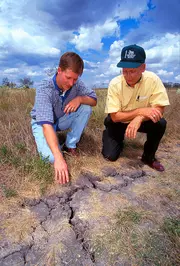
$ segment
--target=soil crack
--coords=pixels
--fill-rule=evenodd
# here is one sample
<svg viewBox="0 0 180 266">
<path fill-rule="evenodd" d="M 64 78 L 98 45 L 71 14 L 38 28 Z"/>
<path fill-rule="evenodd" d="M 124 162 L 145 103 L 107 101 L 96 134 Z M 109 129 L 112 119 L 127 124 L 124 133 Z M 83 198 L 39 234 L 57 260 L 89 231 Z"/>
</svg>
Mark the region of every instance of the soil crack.
<svg viewBox="0 0 180 266">
<path fill-rule="evenodd" d="M 89 224 L 76 217 L 76 210 L 80 203 L 80 198 L 76 199 L 73 203 L 76 193 L 94 190 L 99 190 L 108 193 L 112 191 L 118 191 L 132 183 L 135 179 L 140 178 L 146 175 L 144 171 L 136 171 L 129 173 L 125 172 L 123 173 L 113 172 L 113 175 L 110 170 L 104 178 L 87 173 L 81 174 L 75 183 L 62 195 L 54 195 L 38 199 L 29 200 L 25 199 L 21 206 L 23 208 L 28 207 L 31 212 L 34 213 L 39 222 L 38 222 L 37 226 L 32 226 L 33 232 L 29 235 L 32 239 L 32 243 L 17 250 L 12 252 L 9 249 L 9 254 L 5 256 L 0 260 L 0 264 L 11 259 L 15 256 L 17 261 L 23 261 L 23 265 L 35 265 L 39 260 L 44 258 L 44 254 L 48 253 L 48 248 L 59 246 L 60 248 L 60 242 L 62 247 L 57 251 L 61 263 L 72 260 L 74 264 L 72 265 L 85 265 L 80 263 L 81 258 L 86 259 L 89 265 L 95 265 L 95 255 L 85 238 L 85 234 L 89 229 Z M 66 251 L 64 254 L 61 250 L 64 246 Z M 67 239 L 64 238 L 64 232 L 67 233 Z M 66 223 L 70 225 L 68 232 Z M 56 254 L 55 250 L 51 253 Z M 74 237 L 71 231 L 71 229 L 74 233 Z M 66 253 L 68 254 L 66 259 Z M 61 256 L 65 256 L 62 259 Z M 70 242 L 72 241 L 73 245 Z"/>
</svg>

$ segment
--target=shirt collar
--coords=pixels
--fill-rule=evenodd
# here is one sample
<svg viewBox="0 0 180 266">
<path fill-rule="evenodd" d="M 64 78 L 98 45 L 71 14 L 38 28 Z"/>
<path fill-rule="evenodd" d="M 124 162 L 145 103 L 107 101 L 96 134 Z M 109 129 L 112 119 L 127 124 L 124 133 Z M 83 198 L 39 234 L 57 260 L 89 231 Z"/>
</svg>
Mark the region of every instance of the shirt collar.
<svg viewBox="0 0 180 266">
<path fill-rule="evenodd" d="M 56 90 L 58 90 L 58 92 L 63 93 L 63 90 L 62 89 L 58 87 L 56 80 L 57 72 L 53 77 L 53 82 Z"/>
<path fill-rule="evenodd" d="M 135 86 L 143 80 L 143 73 L 142 75 L 139 80 L 138 80 L 134 86 Z M 122 75 L 124 80 L 127 87 L 129 87 L 134 88 L 130 86 L 126 81 L 123 75 Z"/>
</svg>

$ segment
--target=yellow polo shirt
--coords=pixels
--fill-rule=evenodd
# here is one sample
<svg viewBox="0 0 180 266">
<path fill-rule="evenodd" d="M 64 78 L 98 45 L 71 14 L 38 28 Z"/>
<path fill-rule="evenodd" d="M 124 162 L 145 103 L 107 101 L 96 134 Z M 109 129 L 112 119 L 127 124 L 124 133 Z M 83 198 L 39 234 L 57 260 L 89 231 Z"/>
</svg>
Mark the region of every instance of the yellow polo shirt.
<svg viewBox="0 0 180 266">
<path fill-rule="evenodd" d="M 123 75 L 118 76 L 111 80 L 108 90 L 107 98 L 106 102 L 105 113 L 112 113 L 120 111 L 128 111 L 144 107 L 165 106 L 169 105 L 169 101 L 167 93 L 165 88 L 162 82 L 158 76 L 155 73 L 148 71 L 143 72 L 141 80 L 133 87 L 131 87 L 127 84 L 125 79 Z"/>
</svg>

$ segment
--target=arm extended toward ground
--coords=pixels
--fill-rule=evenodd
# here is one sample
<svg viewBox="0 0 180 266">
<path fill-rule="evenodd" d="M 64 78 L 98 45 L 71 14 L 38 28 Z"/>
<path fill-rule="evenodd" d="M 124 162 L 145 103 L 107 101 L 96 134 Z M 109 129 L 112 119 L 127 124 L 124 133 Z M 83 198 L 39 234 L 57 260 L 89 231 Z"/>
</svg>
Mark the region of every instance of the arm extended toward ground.
<svg viewBox="0 0 180 266">
<path fill-rule="evenodd" d="M 59 145 L 58 140 L 56 134 L 52 125 L 48 124 L 44 124 L 43 127 L 43 132 L 47 142 L 54 156 L 54 162 L 55 176 L 55 180 L 59 183 L 64 184 L 67 182 L 69 182 L 69 176 L 68 169 L 67 165 L 59 148 Z"/>
</svg>

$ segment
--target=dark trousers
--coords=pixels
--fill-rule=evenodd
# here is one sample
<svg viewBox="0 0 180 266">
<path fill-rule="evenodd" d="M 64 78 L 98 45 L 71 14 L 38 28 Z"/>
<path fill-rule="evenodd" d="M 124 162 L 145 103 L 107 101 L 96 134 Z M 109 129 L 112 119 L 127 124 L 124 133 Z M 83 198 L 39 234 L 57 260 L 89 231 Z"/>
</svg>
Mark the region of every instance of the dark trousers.
<svg viewBox="0 0 180 266">
<path fill-rule="evenodd" d="M 102 140 L 103 144 L 102 153 L 105 158 L 111 161 L 113 161 L 117 160 L 119 156 L 123 149 L 124 134 L 128 125 L 128 123 L 123 123 L 119 122 L 115 123 L 111 120 L 111 118 L 109 114 L 104 120 L 105 130 L 103 131 L 103 135 Z M 144 145 L 144 152 L 142 156 L 142 158 L 148 162 L 153 162 L 151 161 L 155 158 L 155 154 L 158 148 L 161 139 L 164 134 L 166 127 L 166 121 L 163 117 L 156 123 L 154 123 L 150 120 L 143 122 L 140 127 L 138 131 L 138 132 L 142 132 L 147 134 L 147 139 Z"/>
</svg>

